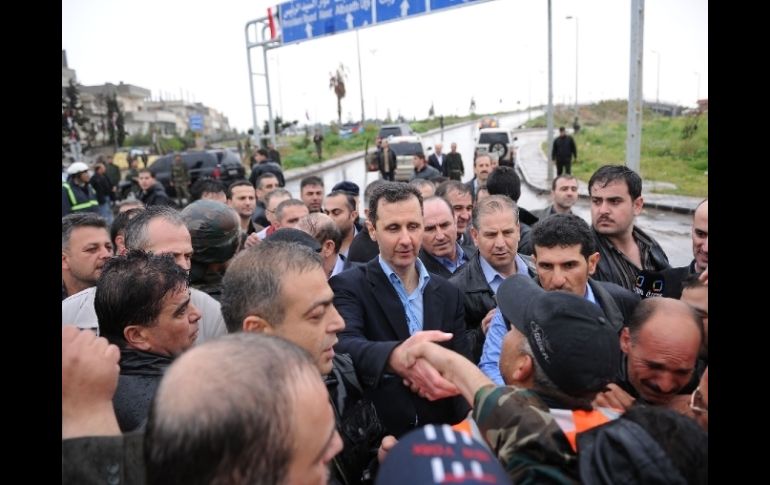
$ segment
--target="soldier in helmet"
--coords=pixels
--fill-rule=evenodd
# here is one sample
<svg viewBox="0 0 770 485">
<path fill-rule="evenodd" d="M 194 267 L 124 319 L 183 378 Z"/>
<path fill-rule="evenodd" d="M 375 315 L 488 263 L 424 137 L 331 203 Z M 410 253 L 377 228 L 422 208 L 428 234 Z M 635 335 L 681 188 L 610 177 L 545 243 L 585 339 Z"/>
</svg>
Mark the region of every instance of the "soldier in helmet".
<svg viewBox="0 0 770 485">
<path fill-rule="evenodd" d="M 225 204 L 216 201 L 201 199 L 187 206 L 181 213 L 192 239 L 193 253 L 191 261 L 190 280 L 192 287 L 201 290 L 219 301 L 221 293 L 221 283 L 227 264 L 237 251 L 240 244 L 239 232 L 240 228 L 239 218 L 236 212 Z"/>
<path fill-rule="evenodd" d="M 170 186 L 175 188 L 177 204 L 180 208 L 185 205 L 182 205 L 191 201 L 189 188 L 190 184 L 190 178 L 189 171 L 180 154 L 175 154 L 171 170 L 171 175 Z"/>
</svg>

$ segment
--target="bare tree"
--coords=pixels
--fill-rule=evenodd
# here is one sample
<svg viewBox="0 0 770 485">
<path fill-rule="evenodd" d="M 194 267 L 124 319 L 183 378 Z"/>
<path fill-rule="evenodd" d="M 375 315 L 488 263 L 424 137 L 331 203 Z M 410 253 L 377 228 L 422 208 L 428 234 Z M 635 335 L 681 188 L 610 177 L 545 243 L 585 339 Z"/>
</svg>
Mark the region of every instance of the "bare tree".
<svg viewBox="0 0 770 485">
<path fill-rule="evenodd" d="M 337 98 L 338 125 L 341 125 L 341 99 L 345 97 L 346 93 L 345 81 L 346 77 L 346 72 L 347 70 L 341 62 L 335 73 L 330 73 L 329 87 L 333 90 Z"/>
</svg>

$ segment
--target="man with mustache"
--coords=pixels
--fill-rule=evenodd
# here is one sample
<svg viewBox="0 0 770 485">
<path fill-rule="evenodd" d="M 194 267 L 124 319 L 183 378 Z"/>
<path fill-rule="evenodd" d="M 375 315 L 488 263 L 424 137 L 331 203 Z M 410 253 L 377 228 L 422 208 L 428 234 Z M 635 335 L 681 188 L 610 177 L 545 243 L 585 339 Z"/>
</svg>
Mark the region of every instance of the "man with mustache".
<svg viewBox="0 0 770 485">
<path fill-rule="evenodd" d="M 113 248 L 106 220 L 94 213 L 86 212 L 81 212 L 68 215 L 62 218 L 62 300 L 69 296 L 95 285 L 105 263 L 113 254 Z"/>
<path fill-rule="evenodd" d="M 599 168 L 591 177 L 588 184 L 591 203 L 591 220 L 600 255 L 594 279 L 613 282 L 627 289 L 634 291 L 638 276 L 643 272 L 657 272 L 670 267 L 666 254 L 657 242 L 634 224 L 635 217 L 641 213 L 644 203 L 642 195 L 642 180 L 637 173 L 623 165 L 606 165 Z"/>
</svg>

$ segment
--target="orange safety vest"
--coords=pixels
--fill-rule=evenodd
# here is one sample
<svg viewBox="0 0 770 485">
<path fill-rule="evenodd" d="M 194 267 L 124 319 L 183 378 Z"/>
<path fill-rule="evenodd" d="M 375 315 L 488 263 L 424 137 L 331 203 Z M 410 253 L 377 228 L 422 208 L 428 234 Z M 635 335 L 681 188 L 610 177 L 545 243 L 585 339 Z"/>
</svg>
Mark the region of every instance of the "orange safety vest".
<svg viewBox="0 0 770 485">
<path fill-rule="evenodd" d="M 577 452 L 576 439 L 576 435 L 581 432 L 588 430 L 606 423 L 619 417 L 623 413 L 615 409 L 603 407 L 597 407 L 590 411 L 557 409 L 551 409 L 549 412 L 555 419 L 557 423 L 566 436 L 573 450 Z"/>
</svg>

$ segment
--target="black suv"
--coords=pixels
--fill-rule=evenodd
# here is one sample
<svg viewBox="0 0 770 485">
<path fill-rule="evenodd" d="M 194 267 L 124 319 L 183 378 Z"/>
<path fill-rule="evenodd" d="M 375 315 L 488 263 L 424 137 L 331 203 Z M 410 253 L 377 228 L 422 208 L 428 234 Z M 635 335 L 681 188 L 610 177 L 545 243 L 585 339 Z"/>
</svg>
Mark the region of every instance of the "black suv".
<svg viewBox="0 0 770 485">
<path fill-rule="evenodd" d="M 198 178 L 209 177 L 221 180 L 226 186 L 239 179 L 245 179 L 245 169 L 240 160 L 237 153 L 226 149 L 210 149 L 212 150 L 183 152 L 180 154 L 189 171 L 191 184 L 195 183 Z M 162 183 L 168 195 L 172 198 L 176 196 L 174 188 L 170 187 L 171 169 L 175 155 L 170 154 L 158 158 L 149 168 L 156 180 Z"/>
</svg>

